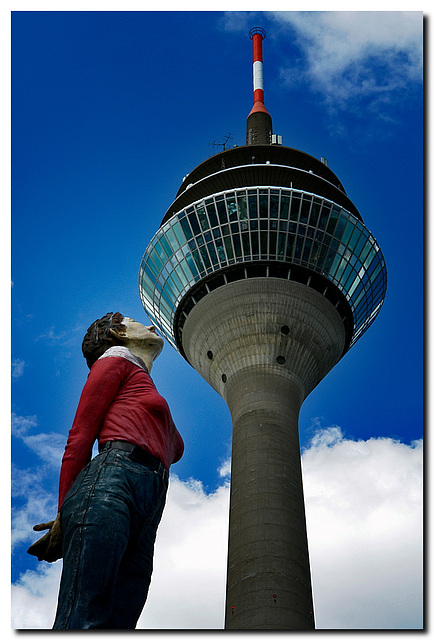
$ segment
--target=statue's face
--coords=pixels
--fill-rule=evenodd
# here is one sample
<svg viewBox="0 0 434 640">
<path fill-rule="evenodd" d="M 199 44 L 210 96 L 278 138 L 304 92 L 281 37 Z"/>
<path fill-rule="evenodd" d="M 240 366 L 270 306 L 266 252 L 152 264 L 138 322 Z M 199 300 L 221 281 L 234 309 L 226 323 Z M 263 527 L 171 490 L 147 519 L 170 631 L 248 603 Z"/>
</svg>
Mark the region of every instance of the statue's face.
<svg viewBox="0 0 434 640">
<path fill-rule="evenodd" d="M 123 317 L 122 323 L 125 327 L 125 331 L 127 342 L 138 347 L 147 349 L 154 352 L 154 359 L 159 355 L 164 345 L 164 341 L 156 332 L 154 326 L 145 326 L 131 318 L 127 317 Z"/>
</svg>

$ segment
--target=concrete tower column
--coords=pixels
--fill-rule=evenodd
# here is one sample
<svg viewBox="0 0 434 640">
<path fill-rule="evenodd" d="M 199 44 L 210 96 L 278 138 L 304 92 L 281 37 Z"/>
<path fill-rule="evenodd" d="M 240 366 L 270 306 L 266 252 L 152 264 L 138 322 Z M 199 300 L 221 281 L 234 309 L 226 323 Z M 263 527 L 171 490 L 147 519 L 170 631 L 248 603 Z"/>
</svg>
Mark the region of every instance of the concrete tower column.
<svg viewBox="0 0 434 640">
<path fill-rule="evenodd" d="M 226 615 L 226 629 L 313 629 L 314 625 L 312 594 L 303 495 L 298 427 L 298 416 L 302 400 L 302 392 L 299 386 L 291 381 L 289 375 L 280 375 L 256 368 L 238 373 L 228 393 L 228 403 L 233 419 L 232 461 Z"/>
<path fill-rule="evenodd" d="M 329 300 L 303 284 L 276 278 L 254 278 L 227 284 L 207 294 L 191 311 L 184 325 L 182 340 L 187 359 L 195 368 L 225 399 L 231 412 L 233 428 L 226 618 L 226 629 L 314 629 L 311 582 L 305 520 L 298 431 L 298 414 L 304 399 L 341 357 L 345 343 L 345 331 L 341 317 Z"/>
</svg>

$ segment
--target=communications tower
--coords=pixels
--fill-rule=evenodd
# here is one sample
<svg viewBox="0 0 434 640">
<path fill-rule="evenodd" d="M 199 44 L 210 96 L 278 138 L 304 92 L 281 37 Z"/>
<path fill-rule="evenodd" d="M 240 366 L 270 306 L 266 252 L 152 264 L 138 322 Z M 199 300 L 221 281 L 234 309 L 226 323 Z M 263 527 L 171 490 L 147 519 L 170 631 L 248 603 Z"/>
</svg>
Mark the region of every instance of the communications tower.
<svg viewBox="0 0 434 640">
<path fill-rule="evenodd" d="M 272 132 L 272 119 L 264 104 L 262 46 L 265 30 L 256 27 L 249 32 L 253 43 L 254 104 L 247 120 L 246 145 L 228 149 L 207 159 L 188 174 L 144 253 L 139 272 L 139 291 L 144 308 L 161 333 L 227 402 L 233 421 L 231 488 L 226 607 L 226 629 L 298 630 L 315 628 L 302 483 L 298 417 L 303 400 L 370 326 L 382 306 L 386 289 L 386 266 L 380 249 L 340 182 L 325 161 L 281 144 L 281 138 Z"/>
</svg>

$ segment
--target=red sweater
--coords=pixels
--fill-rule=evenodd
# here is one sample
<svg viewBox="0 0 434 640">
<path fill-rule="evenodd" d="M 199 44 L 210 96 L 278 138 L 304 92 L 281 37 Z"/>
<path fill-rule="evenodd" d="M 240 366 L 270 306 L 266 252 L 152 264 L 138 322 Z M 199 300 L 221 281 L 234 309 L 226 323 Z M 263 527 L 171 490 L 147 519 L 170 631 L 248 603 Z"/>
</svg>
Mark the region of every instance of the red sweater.
<svg viewBox="0 0 434 640">
<path fill-rule="evenodd" d="M 86 383 L 83 389 L 75 417 L 68 438 L 62 462 L 59 485 L 59 511 L 66 495 L 79 473 L 90 460 L 94 443 L 97 438 L 101 445 L 110 440 L 124 440 L 144 448 L 161 461 L 166 469 L 181 458 L 184 450 L 183 441 L 173 422 L 167 402 L 158 392 L 150 376 L 140 367 L 122 357 L 108 357 L 97 360 L 91 369 Z"/>
</svg>

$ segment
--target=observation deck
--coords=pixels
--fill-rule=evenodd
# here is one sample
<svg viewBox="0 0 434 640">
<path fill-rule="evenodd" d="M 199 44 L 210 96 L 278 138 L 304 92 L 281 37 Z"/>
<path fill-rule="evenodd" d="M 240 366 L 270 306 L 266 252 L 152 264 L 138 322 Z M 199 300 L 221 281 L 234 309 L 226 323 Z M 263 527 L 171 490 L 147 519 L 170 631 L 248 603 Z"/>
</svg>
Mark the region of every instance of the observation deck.
<svg viewBox="0 0 434 640">
<path fill-rule="evenodd" d="M 365 226 L 357 209 L 348 197 L 340 181 L 330 169 L 318 159 L 297 150 L 276 145 L 248 145 L 221 152 L 203 162 L 185 177 L 174 201 L 164 216 L 161 227 L 149 243 L 142 260 L 139 273 L 139 287 L 142 303 L 149 316 L 169 342 L 185 357 L 182 344 L 182 329 L 188 315 L 197 302 L 211 291 L 235 280 L 262 277 L 291 279 L 313 288 L 329 299 L 340 313 L 345 326 L 346 340 L 343 355 L 367 329 L 376 317 L 384 300 L 387 280 L 385 262 L 378 244 Z"/>
</svg>

